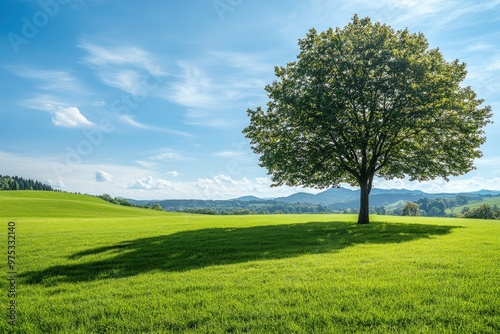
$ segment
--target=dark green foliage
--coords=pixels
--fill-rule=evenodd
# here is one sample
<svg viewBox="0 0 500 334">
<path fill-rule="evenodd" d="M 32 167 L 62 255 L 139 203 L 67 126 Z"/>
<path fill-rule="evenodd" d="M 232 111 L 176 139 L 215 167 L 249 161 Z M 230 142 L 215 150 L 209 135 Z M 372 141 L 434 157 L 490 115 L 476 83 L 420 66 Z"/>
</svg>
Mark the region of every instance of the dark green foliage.
<svg viewBox="0 0 500 334">
<path fill-rule="evenodd" d="M 300 50 L 297 61 L 275 69 L 277 80 L 266 87 L 269 99 L 266 109 L 249 110 L 250 124 L 243 132 L 251 141 L 253 151 L 260 156 L 260 165 L 266 168 L 276 185 L 305 186 L 323 188 L 335 186 L 345 183 L 360 187 L 360 211 L 358 223 L 368 223 L 369 196 L 375 176 L 387 179 L 407 177 L 419 181 L 464 174 L 474 169 L 473 161 L 483 155 L 479 149 L 485 140 L 483 128 L 492 116 L 490 106 L 481 107 L 483 102 L 470 87 L 460 87 L 466 76 L 465 64 L 458 61 L 447 62 L 438 49 L 431 49 L 423 34 L 412 34 L 405 30 L 394 31 L 391 27 L 356 17 L 343 29 L 332 29 L 319 33 L 313 29 L 299 42 Z"/>
<path fill-rule="evenodd" d="M 331 213 L 338 212 L 323 205 L 310 203 L 292 203 L 270 200 L 247 201 L 235 200 L 166 200 L 160 202 L 165 211 L 183 212 L 190 213 L 216 215 L 237 215 L 260 214 L 270 214 L 281 213 L 290 214 Z"/>
<path fill-rule="evenodd" d="M 419 206 L 419 209 L 422 211 L 423 215 L 435 217 L 443 217 L 446 215 L 445 210 L 453 208 L 458 206 L 462 206 L 469 203 L 469 197 L 462 195 L 457 196 L 449 198 L 437 198 L 433 199 L 425 198 L 420 199 L 416 202 Z M 482 196 L 475 195 L 471 197 L 475 200 L 482 200 Z"/>
<path fill-rule="evenodd" d="M 405 216 L 418 216 L 419 214 L 419 208 L 418 204 L 411 202 L 406 202 L 402 210 L 402 215 Z"/>
<path fill-rule="evenodd" d="M 477 208 L 474 208 L 467 211 L 463 213 L 463 217 L 466 218 L 489 219 L 500 219 L 500 212 L 498 209 L 496 210 L 489 205 L 485 204 Z"/>
<path fill-rule="evenodd" d="M 126 199 L 122 198 L 115 197 L 115 198 L 112 197 L 108 194 L 98 195 L 97 197 L 102 199 L 113 204 L 115 204 L 125 206 L 129 206 L 134 207 L 138 205 L 135 205 Z"/>
<path fill-rule="evenodd" d="M 50 186 L 37 181 L 16 176 L 6 176 L 0 175 L 0 190 L 28 190 L 51 191 L 55 190 Z"/>
<path fill-rule="evenodd" d="M 377 206 L 373 207 L 373 210 L 379 215 L 384 215 L 386 214 L 386 210 L 384 206 Z"/>
<path fill-rule="evenodd" d="M 153 210 L 156 210 L 163 211 L 163 209 L 159 203 L 155 203 L 152 207 Z"/>
<path fill-rule="evenodd" d="M 118 204 L 118 202 L 108 194 L 104 194 L 99 196 L 98 197 L 106 201 L 114 204 Z"/>
</svg>

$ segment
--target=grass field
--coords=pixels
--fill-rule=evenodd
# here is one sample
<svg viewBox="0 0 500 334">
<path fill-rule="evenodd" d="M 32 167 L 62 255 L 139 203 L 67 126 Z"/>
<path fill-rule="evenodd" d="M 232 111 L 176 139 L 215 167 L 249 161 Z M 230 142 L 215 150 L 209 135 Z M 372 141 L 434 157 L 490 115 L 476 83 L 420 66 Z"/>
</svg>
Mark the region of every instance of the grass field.
<svg viewBox="0 0 500 334">
<path fill-rule="evenodd" d="M 16 325 L 7 324 L 8 281 L 3 279 L 0 288 L 3 315 L 0 332 L 8 333 L 357 333 L 500 333 L 500 221 L 372 216 L 372 224 L 364 226 L 354 224 L 357 217 L 349 215 L 206 216 L 164 212 L 116 206 L 98 199 L 75 194 L 31 192 L 0 192 L 0 221 L 4 231 L 1 235 L 3 247 L 7 249 L 8 221 L 16 221 Z M 7 256 L 4 250 L 3 275 L 7 276 Z"/>
</svg>

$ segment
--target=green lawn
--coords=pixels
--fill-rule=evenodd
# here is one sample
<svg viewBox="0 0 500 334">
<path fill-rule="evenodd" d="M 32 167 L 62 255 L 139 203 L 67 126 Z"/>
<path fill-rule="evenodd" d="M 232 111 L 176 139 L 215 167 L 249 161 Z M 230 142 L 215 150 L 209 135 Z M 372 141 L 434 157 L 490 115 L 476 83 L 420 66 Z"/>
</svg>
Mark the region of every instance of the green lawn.
<svg viewBox="0 0 500 334">
<path fill-rule="evenodd" d="M 395 333 L 500 333 L 500 221 L 372 216 L 372 225 L 355 225 L 356 216 L 336 215 L 203 216 L 121 207 L 93 198 L 75 194 L 31 192 L 0 192 L 0 222 L 5 227 L 0 239 L 7 250 L 8 221 L 16 221 L 17 321 L 14 327 L 7 324 L 7 280 L 1 280 L 0 293 L 4 315 L 0 332 L 27 333 Z M 7 277 L 6 256 L 2 270 Z"/>
</svg>

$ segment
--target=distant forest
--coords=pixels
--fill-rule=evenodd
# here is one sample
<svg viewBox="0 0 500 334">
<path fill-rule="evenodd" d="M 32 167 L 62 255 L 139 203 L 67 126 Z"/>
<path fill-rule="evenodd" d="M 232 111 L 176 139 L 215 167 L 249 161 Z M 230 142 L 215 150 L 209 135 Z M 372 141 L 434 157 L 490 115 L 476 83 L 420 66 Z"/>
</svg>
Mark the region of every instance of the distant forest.
<svg viewBox="0 0 500 334">
<path fill-rule="evenodd" d="M 234 200 L 166 200 L 158 202 L 165 211 L 178 211 L 190 213 L 204 214 L 223 215 L 271 214 L 292 214 L 309 213 L 313 214 L 320 213 L 333 213 L 338 211 L 331 209 L 324 205 L 309 203 L 288 203 L 280 201 L 268 200 L 254 200 L 250 201 Z"/>
<path fill-rule="evenodd" d="M 0 190 L 32 190 L 53 191 L 57 191 L 49 185 L 44 184 L 38 181 L 31 180 L 16 176 L 6 176 L 0 175 Z"/>
</svg>

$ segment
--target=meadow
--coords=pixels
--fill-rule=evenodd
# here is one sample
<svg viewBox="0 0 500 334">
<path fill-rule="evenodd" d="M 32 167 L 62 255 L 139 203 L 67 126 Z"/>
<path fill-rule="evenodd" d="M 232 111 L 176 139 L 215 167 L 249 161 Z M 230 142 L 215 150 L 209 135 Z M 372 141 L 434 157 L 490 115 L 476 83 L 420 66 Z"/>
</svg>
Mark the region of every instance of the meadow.
<svg viewBox="0 0 500 334">
<path fill-rule="evenodd" d="M 7 249 L 8 221 L 16 222 L 16 321 L 14 326 L 7 324 L 9 281 L 1 280 L 0 291 L 3 314 L 0 331 L 6 333 L 499 333 L 500 327 L 500 221 L 443 218 L 372 216 L 370 225 L 357 225 L 355 215 L 279 215 L 211 216 L 164 212 L 113 205 L 97 198 L 66 193 L 23 191 L 0 191 L 0 221 L 4 231 L 0 237 L 3 247 Z M 7 255 L 4 251 L 3 276 L 7 276 Z"/>
</svg>

